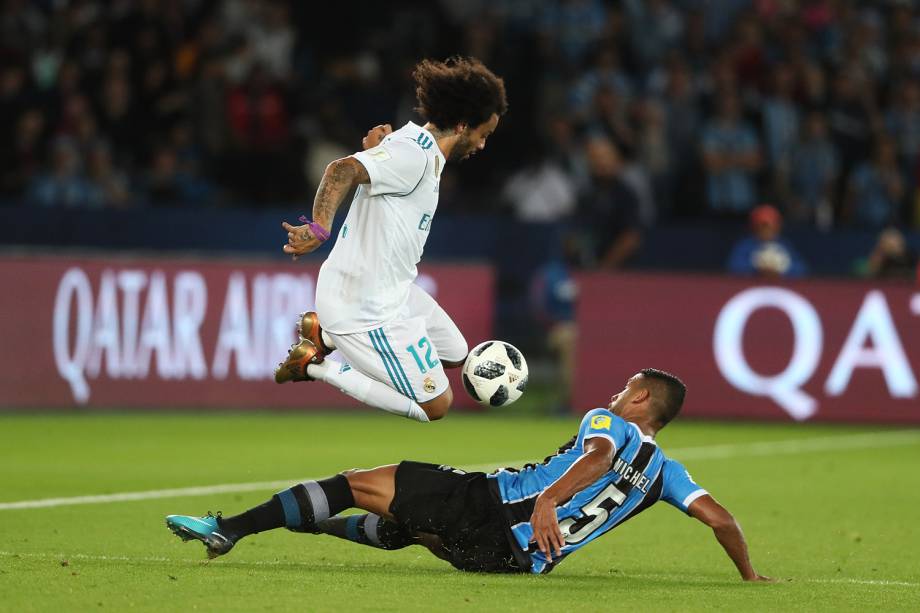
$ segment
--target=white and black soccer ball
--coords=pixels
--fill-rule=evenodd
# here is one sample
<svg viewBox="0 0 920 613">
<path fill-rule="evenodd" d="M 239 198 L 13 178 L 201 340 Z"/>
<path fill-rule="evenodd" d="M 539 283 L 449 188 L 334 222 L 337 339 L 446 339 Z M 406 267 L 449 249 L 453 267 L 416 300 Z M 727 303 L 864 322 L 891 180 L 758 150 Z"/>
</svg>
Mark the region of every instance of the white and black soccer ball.
<svg viewBox="0 0 920 613">
<path fill-rule="evenodd" d="M 462 378 L 464 386 L 469 395 L 480 404 L 496 407 L 509 405 L 514 402 L 522 395 L 528 380 L 528 367 L 522 353 L 515 347 L 503 341 L 493 340 L 478 344 L 469 354 L 463 367 Z"/>
</svg>

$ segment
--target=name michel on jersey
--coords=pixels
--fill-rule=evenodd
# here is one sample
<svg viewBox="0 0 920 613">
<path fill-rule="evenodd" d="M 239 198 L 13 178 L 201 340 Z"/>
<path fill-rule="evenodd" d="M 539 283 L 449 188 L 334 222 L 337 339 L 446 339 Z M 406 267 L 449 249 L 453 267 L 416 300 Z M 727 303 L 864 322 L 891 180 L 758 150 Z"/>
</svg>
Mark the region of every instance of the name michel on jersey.
<svg viewBox="0 0 920 613">
<path fill-rule="evenodd" d="M 630 464 L 618 456 L 613 465 L 612 470 L 620 475 L 623 479 L 624 483 L 629 483 L 642 492 L 647 494 L 647 488 L 651 481 L 643 474 L 641 470 L 635 468 Z"/>
</svg>

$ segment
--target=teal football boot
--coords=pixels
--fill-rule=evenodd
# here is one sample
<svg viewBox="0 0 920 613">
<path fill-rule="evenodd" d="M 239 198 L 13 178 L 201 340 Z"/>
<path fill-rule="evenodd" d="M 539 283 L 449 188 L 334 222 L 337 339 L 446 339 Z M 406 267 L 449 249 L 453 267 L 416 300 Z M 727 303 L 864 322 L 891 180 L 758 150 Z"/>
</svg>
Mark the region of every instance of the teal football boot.
<svg viewBox="0 0 920 613">
<path fill-rule="evenodd" d="M 222 529 L 219 524 L 220 513 L 216 516 L 210 513 L 203 517 L 196 517 L 180 515 L 170 515 L 166 517 L 166 526 L 184 541 L 195 539 L 206 545 L 208 557 L 212 559 L 227 553 L 232 549 L 239 537 Z"/>
</svg>

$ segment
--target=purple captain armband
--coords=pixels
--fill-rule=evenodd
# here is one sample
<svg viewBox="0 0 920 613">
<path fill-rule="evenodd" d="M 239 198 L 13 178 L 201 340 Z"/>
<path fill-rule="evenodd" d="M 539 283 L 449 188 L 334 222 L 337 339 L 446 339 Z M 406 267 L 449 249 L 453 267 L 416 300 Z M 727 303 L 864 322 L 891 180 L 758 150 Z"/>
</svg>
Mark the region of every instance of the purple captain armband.
<svg viewBox="0 0 920 613">
<path fill-rule="evenodd" d="M 323 243 L 330 238 L 330 232 L 318 223 L 310 220 L 305 215 L 301 215 L 298 220 L 308 226 L 316 239 Z"/>
</svg>

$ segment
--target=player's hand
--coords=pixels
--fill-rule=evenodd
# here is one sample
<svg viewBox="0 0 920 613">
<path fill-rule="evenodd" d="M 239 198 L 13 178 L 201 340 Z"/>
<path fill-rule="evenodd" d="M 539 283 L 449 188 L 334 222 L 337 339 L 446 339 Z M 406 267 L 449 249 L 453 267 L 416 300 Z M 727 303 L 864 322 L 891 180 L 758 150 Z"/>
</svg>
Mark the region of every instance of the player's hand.
<svg viewBox="0 0 920 613">
<path fill-rule="evenodd" d="M 549 559 L 562 556 L 561 548 L 565 546 L 565 541 L 558 522 L 555 502 L 540 495 L 537 499 L 530 521 L 534 533 L 531 542 L 535 542 L 540 551 Z"/>
<path fill-rule="evenodd" d="M 282 222 L 282 227 L 287 233 L 287 243 L 283 247 L 283 251 L 288 254 L 292 255 L 292 259 L 296 261 L 300 256 L 313 251 L 321 245 L 322 241 L 318 240 L 313 234 L 308 225 L 294 226 L 286 222 Z"/>
<path fill-rule="evenodd" d="M 362 140 L 362 145 L 365 150 L 375 147 L 389 134 L 393 132 L 392 126 L 389 124 L 375 126 L 375 127 L 368 131 L 367 135 Z"/>
</svg>

